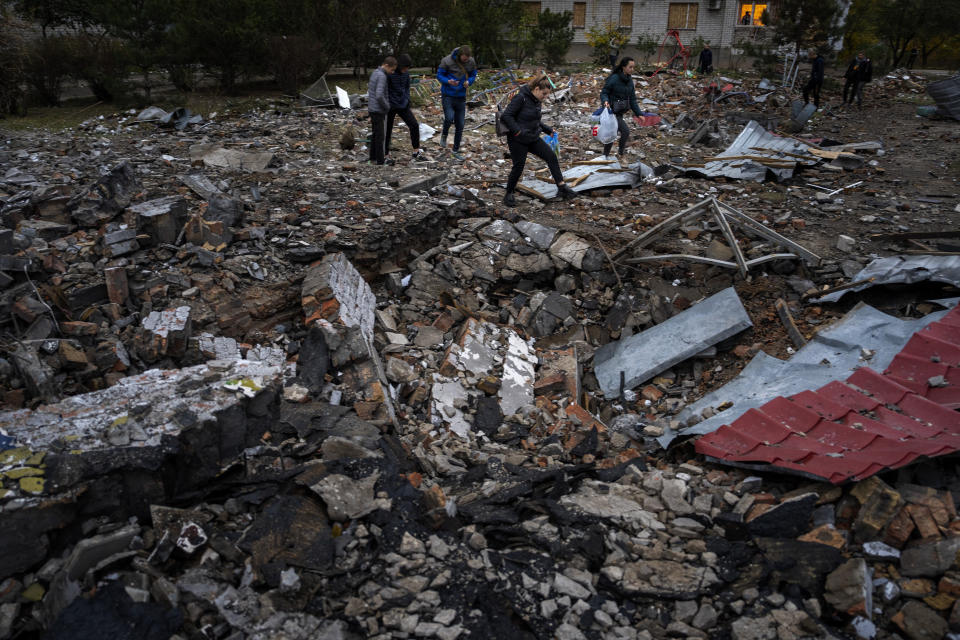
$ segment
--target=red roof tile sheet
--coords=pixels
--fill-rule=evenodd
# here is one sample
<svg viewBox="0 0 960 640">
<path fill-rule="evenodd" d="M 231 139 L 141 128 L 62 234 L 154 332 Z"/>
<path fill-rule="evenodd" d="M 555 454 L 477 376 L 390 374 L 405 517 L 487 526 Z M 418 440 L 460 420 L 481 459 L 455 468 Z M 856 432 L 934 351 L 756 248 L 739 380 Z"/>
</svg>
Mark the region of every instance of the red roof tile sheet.
<svg viewBox="0 0 960 640">
<path fill-rule="evenodd" d="M 960 306 L 914 335 L 882 374 L 865 367 L 858 369 L 845 382 L 833 381 L 819 389 L 773 399 L 758 409 L 750 409 L 730 424 L 698 439 L 695 446 L 698 452 L 722 462 L 768 465 L 787 471 L 825 479 L 835 484 L 862 479 L 884 470 L 902 467 L 924 457 L 934 457 L 960 451 L 960 311 Z"/>
</svg>

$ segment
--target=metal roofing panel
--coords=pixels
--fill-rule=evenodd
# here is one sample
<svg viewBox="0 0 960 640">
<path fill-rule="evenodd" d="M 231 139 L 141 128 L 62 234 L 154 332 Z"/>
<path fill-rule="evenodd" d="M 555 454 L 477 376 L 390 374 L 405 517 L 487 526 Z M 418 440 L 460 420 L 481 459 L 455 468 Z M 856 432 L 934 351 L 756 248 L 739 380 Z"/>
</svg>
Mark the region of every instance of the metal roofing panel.
<svg viewBox="0 0 960 640">
<path fill-rule="evenodd" d="M 960 120 L 960 74 L 947 79 L 928 84 L 926 89 L 928 94 L 936 101 L 940 111 L 955 119 Z"/>
<path fill-rule="evenodd" d="M 770 132 L 755 121 L 750 121 L 727 149 L 715 156 L 717 158 L 732 158 L 728 160 L 715 160 L 708 162 L 701 168 L 689 169 L 688 172 L 706 177 L 722 177 L 763 181 L 768 170 L 775 174 L 780 181 L 793 175 L 797 163 L 813 165 L 821 159 L 809 153 L 809 146 L 793 138 L 778 136 Z M 787 166 L 783 167 L 769 167 L 758 162 L 743 158 L 743 156 L 763 157 L 780 161 Z"/>
<path fill-rule="evenodd" d="M 952 409 L 960 405 L 960 367 L 936 361 L 939 353 L 951 353 L 960 336 L 960 326 L 955 333 L 940 333 L 945 339 L 914 335 L 893 359 L 884 374 L 860 368 L 847 378 L 848 385 L 836 380 L 816 390 L 800 391 L 789 398 L 777 397 L 757 409 L 749 409 L 734 421 L 731 428 L 725 427 L 696 441 L 696 450 L 723 463 L 765 463 L 781 470 L 824 478 L 833 483 L 865 478 L 884 469 L 899 468 L 922 458 L 954 453 L 960 449 L 960 413 Z M 734 432 L 736 441 L 762 440 L 768 442 L 743 453 L 729 446 Z M 960 317 L 960 309 L 955 308 L 943 317 L 943 326 L 949 326 Z M 925 379 L 932 375 L 944 375 L 946 386 L 930 386 Z M 820 416 L 814 424 L 810 422 L 814 413 Z M 861 392 L 857 388 L 873 393 L 876 398 Z"/>
</svg>

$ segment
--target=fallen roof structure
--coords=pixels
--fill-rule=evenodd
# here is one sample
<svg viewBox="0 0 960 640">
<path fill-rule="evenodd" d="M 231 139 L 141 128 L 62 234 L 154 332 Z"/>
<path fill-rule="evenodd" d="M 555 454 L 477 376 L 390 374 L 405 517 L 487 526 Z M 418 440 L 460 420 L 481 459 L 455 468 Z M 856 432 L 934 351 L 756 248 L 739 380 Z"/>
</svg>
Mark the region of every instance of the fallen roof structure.
<svg viewBox="0 0 960 640">
<path fill-rule="evenodd" d="M 956 409 L 960 408 L 960 309 L 955 309 L 915 334 L 881 375 L 868 367 L 859 368 L 843 382 L 835 380 L 816 390 L 803 391 L 787 398 L 778 396 L 757 409 L 750 409 L 734 421 L 699 439 L 695 445 L 697 452 L 720 462 L 771 466 L 786 471 L 827 480 L 834 484 L 863 479 L 884 470 L 902 467 L 919 459 L 953 453 L 960 449 L 960 423 Z"/>
<path fill-rule="evenodd" d="M 803 247 L 779 234 L 734 208 L 714 198 L 710 197 L 670 217 L 647 231 L 629 243 L 614 255 L 615 260 L 630 251 L 635 252 L 650 244 L 668 232 L 701 217 L 711 217 L 720 229 L 732 251 L 735 262 L 696 255 L 678 254 L 655 255 L 636 257 L 626 260 L 629 264 L 667 259 L 683 259 L 740 270 L 741 275 L 745 277 L 750 268 L 773 260 L 784 259 L 802 259 L 812 265 L 819 265 L 821 258 Z M 788 249 L 792 253 L 774 253 L 747 260 L 740 248 L 739 243 L 733 231 L 733 227 L 739 227 Z"/>
<path fill-rule="evenodd" d="M 706 159 L 706 163 L 699 167 L 688 164 L 678 169 L 695 176 L 708 178 L 725 177 L 735 179 L 745 179 L 761 182 L 766 179 L 768 171 L 774 174 L 779 182 L 792 176 L 798 164 L 811 165 L 817 164 L 821 159 L 810 153 L 810 146 L 794 138 L 777 136 L 767 130 L 755 121 L 750 121 L 730 146 L 720 154 Z"/>
<path fill-rule="evenodd" d="M 564 179 L 573 190 L 579 193 L 601 188 L 613 188 L 617 187 L 632 188 L 636 187 L 642 179 L 653 175 L 653 168 L 638 162 L 623 168 L 616 159 L 607 159 L 602 157 L 599 159 L 575 162 L 574 166 L 562 172 Z M 516 190 L 544 200 L 556 197 L 558 188 L 551 182 L 534 178 L 521 181 Z"/>
<path fill-rule="evenodd" d="M 814 334 L 810 341 L 791 358 L 785 361 L 759 351 L 736 378 L 688 406 L 676 416 L 677 421 L 687 426 L 678 431 L 668 429 L 657 441 L 665 448 L 677 437 L 708 434 L 733 421 L 750 409 L 757 408 L 778 396 L 788 396 L 844 378 L 864 366 L 879 372 L 885 370 L 907 343 L 913 334 L 945 316 L 947 311 L 934 312 L 921 318 L 898 319 L 861 302 L 836 323 Z M 959 299 L 937 301 L 946 306 L 955 306 Z"/>
</svg>

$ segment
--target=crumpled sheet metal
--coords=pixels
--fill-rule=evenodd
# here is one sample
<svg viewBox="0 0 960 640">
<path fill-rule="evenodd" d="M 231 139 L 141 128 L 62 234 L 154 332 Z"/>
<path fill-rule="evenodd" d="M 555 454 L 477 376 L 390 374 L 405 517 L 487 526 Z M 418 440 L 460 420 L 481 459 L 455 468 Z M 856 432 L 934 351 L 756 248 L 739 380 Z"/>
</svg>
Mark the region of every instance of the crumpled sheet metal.
<svg viewBox="0 0 960 640">
<path fill-rule="evenodd" d="M 960 121 L 960 74 L 950 78 L 928 84 L 926 88 L 928 94 L 936 101 L 938 108 L 938 112 Z"/>
<path fill-rule="evenodd" d="M 191 124 L 203 124 L 203 117 L 198 114 L 193 114 L 189 109 L 182 107 L 168 113 L 160 107 L 151 106 L 140 112 L 137 116 L 138 122 L 158 122 L 162 125 L 167 126 L 172 126 L 178 130 L 182 130 Z"/>
<path fill-rule="evenodd" d="M 894 256 L 875 259 L 854 277 L 853 281 L 867 280 L 873 278 L 871 282 L 823 296 L 817 300 L 821 302 L 836 302 L 844 295 L 851 292 L 864 290 L 871 287 L 887 284 L 909 284 L 927 281 L 941 282 L 960 287 L 960 256 L 931 256 L 917 255 L 915 256 Z"/>
<path fill-rule="evenodd" d="M 616 187 L 635 188 L 644 179 L 653 176 L 653 168 L 638 161 L 624 168 L 617 160 L 606 164 L 576 165 L 562 172 L 565 182 L 570 183 L 587 174 L 589 176 L 571 188 L 578 193 L 600 188 L 612 188 Z M 522 180 L 520 185 L 537 192 L 547 199 L 555 197 L 558 191 L 556 185 L 551 182 L 535 179 Z M 599 169 L 609 169 L 617 171 L 599 171 Z"/>
<path fill-rule="evenodd" d="M 700 177 L 710 178 L 723 177 L 761 182 L 765 179 L 768 171 L 772 172 L 780 182 L 792 176 L 798 163 L 813 165 L 821 160 L 808 153 L 809 146 L 793 138 L 776 136 L 768 131 L 756 121 L 750 121 L 730 146 L 716 157 L 721 158 L 726 157 L 737 158 L 728 160 L 715 160 L 708 162 L 701 168 L 676 167 L 688 174 Z M 748 155 L 768 158 L 790 165 L 789 167 L 769 167 L 752 160 L 739 158 Z M 787 154 L 809 155 L 809 160 L 791 155 Z"/>
<path fill-rule="evenodd" d="M 934 312 L 922 318 L 901 320 L 890 316 L 862 302 L 835 324 L 819 332 L 789 360 L 784 361 L 760 351 L 736 378 L 687 407 L 675 417 L 682 425 L 709 407 L 716 407 L 726 402 L 734 402 L 731 407 L 681 431 L 668 429 L 657 440 L 664 449 L 678 436 L 703 435 L 715 431 L 725 424 L 731 423 L 750 409 L 757 408 L 780 395 L 785 397 L 813 388 L 818 388 L 834 380 L 845 379 L 860 367 L 866 366 L 879 373 L 885 370 L 915 332 L 944 317 L 949 311 Z M 945 306 L 954 307 L 960 299 L 937 301 Z M 873 353 L 869 359 L 864 359 L 864 349 Z"/>
</svg>

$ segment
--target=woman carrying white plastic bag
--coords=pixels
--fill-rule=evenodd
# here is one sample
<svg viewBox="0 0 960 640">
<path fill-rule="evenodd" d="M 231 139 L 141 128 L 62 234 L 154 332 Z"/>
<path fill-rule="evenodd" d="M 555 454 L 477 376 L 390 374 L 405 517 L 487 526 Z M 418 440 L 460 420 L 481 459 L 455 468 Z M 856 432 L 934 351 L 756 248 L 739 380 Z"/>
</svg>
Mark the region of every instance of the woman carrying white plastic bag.
<svg viewBox="0 0 960 640">
<path fill-rule="evenodd" d="M 637 100 L 632 75 L 635 65 L 634 59 L 625 56 L 606 80 L 601 95 L 601 102 L 604 107 L 611 110 L 616 122 L 620 137 L 618 148 L 618 155 L 622 157 L 626 150 L 629 138 L 629 129 L 624 119 L 624 115 L 629 111 L 633 112 L 635 121 L 641 113 Z M 615 137 L 599 140 L 604 146 L 604 155 L 609 156 Z"/>
<path fill-rule="evenodd" d="M 616 140 L 618 133 L 618 123 L 616 117 L 609 108 L 604 108 L 600 116 L 597 131 L 597 137 L 601 144 L 611 144 Z"/>
</svg>

